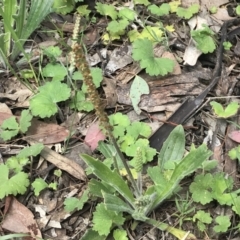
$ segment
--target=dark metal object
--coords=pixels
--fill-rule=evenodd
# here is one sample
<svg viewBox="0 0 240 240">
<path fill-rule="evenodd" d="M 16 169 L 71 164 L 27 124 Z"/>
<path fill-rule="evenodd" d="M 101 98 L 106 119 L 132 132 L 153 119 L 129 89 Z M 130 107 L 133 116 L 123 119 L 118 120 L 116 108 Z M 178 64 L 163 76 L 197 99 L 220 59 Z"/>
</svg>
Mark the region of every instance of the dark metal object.
<svg viewBox="0 0 240 240">
<path fill-rule="evenodd" d="M 212 79 L 211 83 L 207 86 L 199 96 L 194 99 L 188 99 L 187 101 L 183 102 L 181 106 L 177 109 L 167 121 L 168 122 L 172 122 L 176 124 L 182 124 L 201 106 L 210 90 L 216 85 L 221 75 L 222 66 L 223 50 L 223 43 L 227 38 L 232 39 L 232 36 L 240 33 L 240 28 L 238 28 L 238 31 L 231 32 L 227 35 L 227 29 L 229 26 L 236 25 L 240 23 L 240 19 L 233 19 L 235 20 L 226 21 L 223 25 L 221 29 L 221 40 L 218 48 L 217 55 L 217 62 L 214 70 Z M 166 139 L 175 126 L 165 123 L 149 138 L 150 146 L 158 151 L 161 149 L 163 143 Z"/>
</svg>

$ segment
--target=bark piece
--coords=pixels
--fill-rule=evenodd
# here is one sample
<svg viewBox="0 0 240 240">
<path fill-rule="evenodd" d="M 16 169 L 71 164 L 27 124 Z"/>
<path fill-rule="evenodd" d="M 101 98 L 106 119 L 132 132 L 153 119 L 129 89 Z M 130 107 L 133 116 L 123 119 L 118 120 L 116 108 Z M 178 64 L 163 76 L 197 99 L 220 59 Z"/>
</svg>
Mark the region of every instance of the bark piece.
<svg viewBox="0 0 240 240">
<path fill-rule="evenodd" d="M 189 72 L 181 75 L 166 77 L 162 78 L 158 77 L 150 77 L 145 74 L 140 74 L 141 77 L 146 80 L 149 85 L 150 89 L 150 95 L 144 95 L 141 97 L 141 101 L 139 105 L 140 108 L 150 113 L 158 111 L 175 111 L 179 106 L 182 98 L 186 96 L 195 96 L 201 93 L 205 87 L 205 85 L 201 84 L 198 79 L 199 75 L 194 76 L 194 73 Z M 131 105 L 131 100 L 129 96 L 130 91 L 131 83 L 130 84 L 118 86 L 117 88 L 118 102 L 122 104 Z"/>
</svg>

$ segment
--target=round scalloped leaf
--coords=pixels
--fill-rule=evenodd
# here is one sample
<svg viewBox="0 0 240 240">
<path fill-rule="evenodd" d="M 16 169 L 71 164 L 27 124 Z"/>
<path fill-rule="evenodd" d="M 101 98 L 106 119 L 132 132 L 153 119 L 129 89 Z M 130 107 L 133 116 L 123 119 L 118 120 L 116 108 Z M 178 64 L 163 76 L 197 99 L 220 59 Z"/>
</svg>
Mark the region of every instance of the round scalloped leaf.
<svg viewBox="0 0 240 240">
<path fill-rule="evenodd" d="M 56 81 L 52 81 L 47 83 L 43 86 L 39 88 L 40 93 L 42 93 L 52 98 L 53 102 L 58 102 L 67 100 L 70 96 L 70 88 L 66 85 L 68 84 L 61 83 Z"/>
<path fill-rule="evenodd" d="M 67 75 L 67 71 L 66 67 L 65 67 L 58 63 L 56 64 L 48 63 L 43 69 L 42 73 L 44 77 L 51 77 L 53 81 L 60 81 L 64 80 L 65 76 Z"/>
<path fill-rule="evenodd" d="M 54 4 L 53 5 L 54 11 L 56 11 L 58 13 L 65 14 L 69 13 L 74 9 L 75 3 L 71 0 L 54 0 Z"/>
<path fill-rule="evenodd" d="M 47 83 L 43 86 L 39 88 L 40 93 L 39 93 L 33 97 L 30 101 L 30 109 L 33 115 L 35 116 L 39 116 L 43 118 L 45 117 L 49 117 L 57 113 L 57 107 L 56 103 L 59 102 L 67 100 L 70 96 L 70 89 L 66 84 L 58 82 L 59 81 L 53 81 Z"/>
<path fill-rule="evenodd" d="M 39 193 L 44 189 L 48 187 L 48 184 L 41 178 L 37 178 L 32 184 L 32 186 L 34 189 L 35 196 L 39 196 Z"/>
<path fill-rule="evenodd" d="M 34 117 L 35 116 L 39 116 L 42 118 L 49 117 L 57 113 L 57 107 L 56 103 L 54 103 L 50 97 L 43 94 L 37 94 L 35 97 L 30 100 L 30 109 Z"/>
</svg>

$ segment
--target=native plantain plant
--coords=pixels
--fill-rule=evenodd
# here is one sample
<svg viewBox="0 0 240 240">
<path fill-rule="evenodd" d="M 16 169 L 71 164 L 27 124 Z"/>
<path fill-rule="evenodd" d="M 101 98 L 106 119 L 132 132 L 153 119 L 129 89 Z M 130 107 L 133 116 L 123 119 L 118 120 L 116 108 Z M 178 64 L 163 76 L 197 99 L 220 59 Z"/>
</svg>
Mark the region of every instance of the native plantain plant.
<svg viewBox="0 0 240 240">
<path fill-rule="evenodd" d="M 26 58 L 27 56 L 24 52 L 23 46 L 28 38 L 39 25 L 44 18 L 52 11 L 53 0 L 32 0 L 30 6 L 27 0 L 0 0 L 0 15 L 2 18 L 3 25 L 0 29 L 0 61 L 4 68 L 7 68 L 8 64 L 8 60 L 13 61 L 17 58 L 21 51 Z"/>
<path fill-rule="evenodd" d="M 204 144 L 197 149 L 192 148 L 188 155 L 183 157 L 185 145 L 185 141 L 184 132 L 182 126 L 178 126 L 173 131 L 165 142 L 161 151 L 158 157 L 158 165 L 154 167 L 148 167 L 147 174 L 152 181 L 152 185 L 145 190 L 142 188 L 142 167 L 143 153 L 141 148 L 137 148 L 135 159 L 136 163 L 134 169 L 137 173 L 136 187 L 134 186 L 121 176 L 116 169 L 111 169 L 102 162 L 87 155 L 82 155 L 83 159 L 92 170 L 93 174 L 97 176 L 98 180 L 94 179 L 90 180 L 87 191 L 80 200 L 75 199 L 66 199 L 65 203 L 67 210 L 81 209 L 83 205 L 87 200 L 86 194 L 89 192 L 91 195 L 103 199 L 103 202 L 98 204 L 93 215 L 93 228 L 88 231 L 82 239 L 90 239 L 89 237 L 98 236 L 104 239 L 109 235 L 111 230 L 118 231 L 117 226 L 121 225 L 125 222 L 129 215 L 136 221 L 146 222 L 163 231 L 168 231 L 179 239 L 195 239 L 195 236 L 187 233 L 179 229 L 174 228 L 165 223 L 157 221 L 149 216 L 153 210 L 157 208 L 161 203 L 179 190 L 179 184 L 182 179 L 193 172 L 197 169 L 202 167 L 204 162 L 208 159 L 211 153 Z M 104 218 L 106 223 L 102 224 Z"/>
<path fill-rule="evenodd" d="M 108 137 L 110 143 L 113 147 L 113 162 L 115 157 L 121 160 L 124 167 L 127 173 L 127 182 L 119 173 L 117 165 L 117 161 L 115 161 L 115 168 L 111 169 L 99 160 L 87 155 L 82 155 L 83 159 L 92 170 L 92 172 L 98 179 L 91 179 L 89 183 L 89 187 L 80 202 L 74 197 L 74 204 L 69 198 L 64 202 L 68 210 L 80 209 L 87 200 L 87 195 L 88 191 L 93 196 L 102 198 L 104 201 L 98 204 L 93 215 L 93 228 L 88 231 L 82 239 L 91 239 L 95 237 L 99 239 L 105 239 L 114 228 L 114 235 L 118 234 L 115 232 L 123 229 L 115 229 L 118 226 L 122 226 L 126 219 L 125 214 L 129 215 L 136 221 L 146 222 L 163 231 L 168 231 L 179 239 L 196 239 L 194 235 L 172 227 L 165 223 L 157 221 L 149 216 L 153 210 L 157 208 L 163 201 L 170 197 L 173 193 L 179 189 L 179 183 L 183 178 L 202 166 L 202 165 L 209 157 L 211 153 L 204 144 L 196 149 L 193 147 L 187 156 L 183 157 L 185 145 L 184 129 L 180 126 L 176 127 L 164 144 L 158 158 L 158 166 L 148 168 L 147 173 L 153 183 L 150 187 L 145 190 L 143 189 L 142 176 L 143 161 L 146 156 L 144 150 L 140 146 L 136 148 L 134 169 L 137 173 L 137 180 L 135 180 L 129 166 L 114 135 L 114 128 L 110 123 L 109 119 L 104 110 L 94 84 L 89 66 L 86 60 L 83 48 L 78 42 L 73 42 L 73 55 L 76 66 L 83 76 L 83 80 L 87 88 L 89 98 L 94 106 L 101 126 L 103 130 Z M 78 17 L 76 21 L 81 21 Z"/>
</svg>

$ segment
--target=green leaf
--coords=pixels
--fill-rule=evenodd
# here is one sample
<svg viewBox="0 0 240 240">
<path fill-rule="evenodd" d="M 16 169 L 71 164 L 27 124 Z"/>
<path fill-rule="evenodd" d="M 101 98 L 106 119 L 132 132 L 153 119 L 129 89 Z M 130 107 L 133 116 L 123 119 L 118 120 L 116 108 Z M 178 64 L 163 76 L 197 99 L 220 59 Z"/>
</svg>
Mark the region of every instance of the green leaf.
<svg viewBox="0 0 240 240">
<path fill-rule="evenodd" d="M 198 13 L 199 9 L 199 5 L 198 4 L 194 4 L 192 5 L 188 8 L 186 8 L 178 7 L 176 12 L 178 16 L 186 19 L 190 19 L 194 14 Z"/>
<path fill-rule="evenodd" d="M 54 0 L 54 4 L 53 5 L 54 11 L 58 12 L 56 13 L 66 14 L 71 13 L 69 12 L 73 11 L 75 5 L 73 1 L 71 0 Z"/>
<path fill-rule="evenodd" d="M 47 82 L 44 86 L 38 88 L 40 92 L 33 97 L 30 101 L 30 109 L 33 115 L 43 117 L 41 118 L 49 117 L 57 113 L 58 109 L 56 103 L 58 102 L 67 100 L 70 96 L 70 89 L 66 84 L 58 82 L 58 81 Z"/>
<path fill-rule="evenodd" d="M 20 172 L 13 176 L 14 177 L 9 178 L 9 169 L 7 165 L 1 164 L 0 167 L 0 199 L 1 199 L 11 194 L 12 194 L 15 196 L 18 194 L 23 194 L 26 192 L 27 188 L 29 185 L 28 175 L 26 173 Z"/>
<path fill-rule="evenodd" d="M 170 3 L 169 1 L 170 9 L 171 9 L 171 13 L 172 13 L 176 12 L 178 7 L 181 3 L 181 1 L 171 1 Z"/>
<path fill-rule="evenodd" d="M 203 161 L 202 167 L 203 171 L 208 171 L 213 169 L 218 165 L 218 161 L 216 160 L 208 160 L 204 162 Z"/>
<path fill-rule="evenodd" d="M 132 208 L 126 203 L 123 200 L 116 196 L 115 195 L 104 192 L 102 192 L 102 195 L 104 199 L 104 201 L 106 208 L 107 209 L 112 211 L 121 213 L 122 212 L 126 212 L 130 214 L 133 214 L 133 208 Z"/>
<path fill-rule="evenodd" d="M 213 227 L 215 228 L 213 228 L 216 233 L 223 233 L 227 232 L 227 231 L 231 224 L 231 222 L 229 218 L 229 216 L 219 216 L 214 220 L 219 224 Z"/>
<path fill-rule="evenodd" d="M 48 186 L 48 188 L 50 188 L 54 190 L 57 190 L 57 182 L 52 182 L 54 183 L 50 183 Z"/>
<path fill-rule="evenodd" d="M 114 7 L 114 6 L 106 4 L 104 4 L 97 2 L 95 8 L 101 15 L 106 16 L 110 16 L 114 21 L 117 17 L 117 12 Z"/>
<path fill-rule="evenodd" d="M 17 130 L 7 130 L 3 131 L 0 133 L 0 137 L 5 141 L 12 139 L 13 137 L 17 135 L 19 131 Z"/>
<path fill-rule="evenodd" d="M 76 9 L 78 13 L 82 16 L 90 17 L 89 16 L 89 15 L 91 12 L 92 11 L 88 10 L 88 5 L 82 5 L 80 6 Z"/>
<path fill-rule="evenodd" d="M 6 17 L 1 7 L 0 14 L 4 20 L 6 27 L 5 32 L 11 32 L 11 36 L 13 40 L 10 44 L 13 44 L 13 48 L 10 57 L 12 61 L 19 55 L 20 51 L 24 51 L 23 46 L 25 42 L 36 28 L 37 28 L 45 17 L 52 11 L 52 7 L 53 1 L 51 0 L 44 0 L 40 1 L 36 0 L 32 0 L 30 5 L 30 9 L 28 15 L 26 10 L 27 6 L 26 1 L 21 1 L 15 5 L 18 7 L 18 13 L 14 14 L 13 12 Z M 15 22 L 15 28 L 12 27 L 11 22 L 7 18 L 14 18 Z M 3 1 L 6 2 L 13 2 L 11 1 Z M 26 57 L 26 54 L 23 55 Z"/>
<path fill-rule="evenodd" d="M 18 124 L 16 120 L 16 117 L 13 116 L 9 118 L 5 120 L 4 120 L 1 126 L 2 129 L 7 130 L 18 130 L 19 128 Z"/>
<path fill-rule="evenodd" d="M 106 209 L 104 204 L 102 203 L 101 203 L 97 205 L 96 210 L 93 214 L 93 219 L 92 221 L 94 225 L 93 226 L 93 230 L 97 231 L 100 235 L 104 235 L 107 236 L 110 232 L 111 228 L 113 224 L 121 225 L 123 224 L 125 220 L 122 216 L 122 214 L 111 211 Z"/>
<path fill-rule="evenodd" d="M 92 168 L 95 175 L 103 181 L 108 184 L 112 187 L 116 189 L 123 197 L 125 199 L 133 206 L 134 198 L 132 193 L 128 186 L 122 178 L 118 175 L 116 171 L 113 172 L 106 166 L 101 162 L 85 154 L 83 154 L 81 155 L 84 161 L 86 162 L 88 166 Z"/>
<path fill-rule="evenodd" d="M 164 187 L 165 187 L 163 191 L 156 197 L 156 199 L 153 204 L 151 209 L 155 209 L 158 205 L 162 203 L 163 200 L 170 196 L 173 192 L 178 186 L 179 182 L 186 176 L 187 176 L 193 172 L 200 167 L 201 167 L 202 163 L 208 159 L 212 154 L 207 148 L 205 144 L 202 145 L 196 149 L 191 149 L 191 150 L 188 155 L 183 158 L 176 166 L 168 182 Z"/>
<path fill-rule="evenodd" d="M 19 127 L 21 132 L 24 133 L 26 132 L 31 125 L 32 116 L 29 110 L 23 110 L 21 114 L 21 117 L 19 123 Z"/>
<path fill-rule="evenodd" d="M 127 126 L 126 131 L 127 129 L 127 135 L 130 135 L 132 137 L 136 140 L 139 136 L 147 138 L 150 137 L 152 130 L 151 132 L 151 127 L 145 123 L 144 122 L 140 122 L 136 121 L 138 122 L 132 122 L 131 125 Z"/>
<path fill-rule="evenodd" d="M 128 240 L 127 233 L 125 230 L 121 229 L 116 229 L 115 231 L 114 229 L 113 235 L 114 239 L 117 240 Z"/>
<path fill-rule="evenodd" d="M 113 134 L 115 138 L 117 138 L 125 135 L 126 127 L 130 125 L 131 122 L 130 121 L 127 115 L 123 115 L 122 113 L 117 113 L 109 116 L 109 120 L 111 125 L 114 127 L 113 130 Z"/>
<path fill-rule="evenodd" d="M 211 101 L 210 104 L 212 106 L 214 111 L 217 116 L 223 118 L 227 118 L 232 116 L 236 114 L 237 114 L 239 108 L 239 104 L 237 102 L 233 102 L 229 103 L 227 107 L 224 109 L 226 110 L 224 110 L 222 105 L 217 102 L 213 101 Z"/>
<path fill-rule="evenodd" d="M 224 173 L 219 172 L 219 173 L 214 174 L 214 176 L 212 184 L 213 187 L 212 188 L 214 192 L 217 192 L 221 194 L 225 192 L 227 190 L 232 190 L 233 188 L 233 179 L 230 177 L 226 178 L 226 177 Z"/>
<path fill-rule="evenodd" d="M 117 153 L 115 147 L 110 144 L 108 144 L 102 141 L 101 140 L 98 144 L 98 150 L 103 154 L 106 159 L 110 159 L 112 160 L 111 163 L 113 163 L 113 158 L 114 156 L 116 160 L 119 168 L 120 169 L 124 168 L 124 166 L 121 159 Z"/>
<path fill-rule="evenodd" d="M 92 178 L 89 182 L 88 186 L 89 190 L 89 191 L 91 194 L 100 198 L 103 198 L 103 194 L 102 194 L 103 192 L 107 193 L 112 194 L 116 191 L 115 190 L 114 188 L 109 186 L 108 184 L 103 184 L 105 183 L 96 180 Z"/>
<path fill-rule="evenodd" d="M 238 16 L 239 15 L 240 17 L 240 6 L 239 4 L 236 8 L 236 12 Z"/>
<path fill-rule="evenodd" d="M 82 240 L 106 240 L 107 237 L 105 236 L 100 236 L 97 231 L 93 231 L 90 227 L 90 229 L 88 229 L 81 239 Z"/>
<path fill-rule="evenodd" d="M 164 167 L 164 166 L 167 162 L 172 161 L 181 160 L 183 156 L 185 149 L 185 136 L 183 127 L 180 125 L 176 127 L 175 127 L 168 137 L 166 141 L 165 141 L 161 150 L 158 157 L 158 164 L 161 170 L 162 169 L 163 171 Z"/>
<path fill-rule="evenodd" d="M 62 171 L 59 169 L 58 169 L 54 171 L 54 175 L 58 177 L 61 177 L 62 175 Z"/>
<path fill-rule="evenodd" d="M 154 75 L 161 75 L 163 76 L 173 71 L 174 65 L 174 61 L 171 60 L 166 58 L 155 58 L 154 55 L 153 50 L 153 46 L 151 41 L 147 39 L 139 39 L 133 42 L 133 47 L 132 56 L 135 61 L 140 61 L 140 64 L 141 68 L 146 68 L 146 72 L 150 74 L 149 75 L 153 76 Z"/>
<path fill-rule="evenodd" d="M 199 202 L 204 205 L 212 201 L 213 199 L 212 188 L 211 188 L 213 180 L 213 178 L 212 174 L 209 173 L 205 175 L 199 175 L 195 177 L 194 182 L 191 183 L 190 188 L 190 192 L 192 193 L 192 197 L 195 202 Z"/>
<path fill-rule="evenodd" d="M 209 9 L 209 10 L 211 14 L 216 14 L 218 10 L 219 9 L 215 6 L 214 6 Z"/>
<path fill-rule="evenodd" d="M 240 215 L 240 196 L 237 197 L 233 199 L 233 203 L 232 210 L 237 214 L 238 214 L 239 217 Z"/>
<path fill-rule="evenodd" d="M 83 76 L 81 72 L 79 71 L 75 71 L 72 76 L 72 79 L 75 80 L 83 80 Z"/>
<path fill-rule="evenodd" d="M 152 14 L 162 17 L 160 16 L 169 15 L 170 9 L 170 5 L 168 3 L 164 3 L 160 5 L 162 6 L 158 7 L 157 5 L 153 4 L 148 7 L 148 9 Z"/>
<path fill-rule="evenodd" d="M 52 100 L 51 96 L 45 95 L 40 93 L 36 95 L 30 100 L 30 109 L 33 115 L 35 116 L 39 116 L 42 118 L 49 117 L 57 113 L 58 109 L 56 103 Z"/>
<path fill-rule="evenodd" d="M 195 177 L 194 181 L 190 186 L 190 192 L 192 193 L 192 197 L 195 202 L 199 202 L 204 205 L 204 204 L 208 203 L 214 199 L 215 199 L 222 205 L 229 205 L 229 207 L 232 203 L 232 199 L 237 194 L 233 193 L 226 193 L 226 191 L 228 191 L 232 190 L 233 186 L 233 179 L 229 177 L 230 178 L 226 178 L 223 173 L 217 173 L 213 175 L 209 173 L 208 174 Z"/>
<path fill-rule="evenodd" d="M 91 73 L 93 80 L 93 82 L 96 88 L 99 88 L 103 79 L 102 70 L 100 68 L 94 67 L 96 68 L 91 68 Z M 88 92 L 87 87 L 85 84 L 86 83 L 83 83 L 82 88 L 81 88 L 84 93 L 87 93 Z M 82 80 L 83 79 L 82 75 L 79 75 L 80 78 L 78 78 Z M 81 74 L 80 71 L 79 74 Z"/>
<path fill-rule="evenodd" d="M 24 166 L 29 163 L 29 159 L 27 157 L 23 158 L 20 158 L 16 156 L 12 156 L 14 157 L 10 157 L 7 161 L 6 164 L 10 170 L 12 170 L 16 173 L 17 173 L 21 172 Z"/>
<path fill-rule="evenodd" d="M 217 202 L 221 205 L 225 205 L 232 206 L 233 204 L 233 199 L 237 197 L 237 194 L 233 193 L 223 193 L 221 194 L 217 192 L 214 192 L 214 200 L 215 198 Z"/>
<path fill-rule="evenodd" d="M 44 47 L 43 54 L 44 54 L 50 58 L 54 58 L 54 59 L 61 56 L 62 52 L 62 50 L 57 46 L 50 46 L 45 48 Z"/>
<path fill-rule="evenodd" d="M 116 125 L 120 125 L 126 127 L 130 125 L 130 121 L 127 115 L 123 115 L 123 114 L 119 112 L 115 114 L 112 114 L 109 118 L 111 125 L 115 126 Z"/>
<path fill-rule="evenodd" d="M 240 162 L 240 146 L 239 146 L 237 147 L 236 147 L 232 149 L 228 152 L 229 157 L 233 160 L 238 159 Z"/>
<path fill-rule="evenodd" d="M 44 189 L 48 187 L 48 184 L 41 178 L 37 178 L 32 184 L 32 188 L 33 186 L 35 196 L 39 196 L 39 193 Z"/>
<path fill-rule="evenodd" d="M 19 158 L 24 158 L 32 156 L 36 156 L 39 155 L 42 150 L 43 150 L 44 146 L 42 143 L 38 143 L 33 145 L 32 146 L 26 147 L 20 151 L 18 155 L 16 156 Z"/>
<path fill-rule="evenodd" d="M 74 197 L 68 198 L 65 199 L 64 204 L 65 205 L 64 208 L 66 211 L 71 212 L 76 209 L 79 210 L 81 210 L 86 202 L 88 201 L 89 197 L 88 198 L 88 193 L 89 191 L 87 190 L 86 189 L 80 199 Z"/>
<path fill-rule="evenodd" d="M 91 74 L 93 79 L 93 82 L 96 88 L 99 88 L 103 79 L 103 76 L 102 69 L 95 67 L 90 69 L 91 70 Z"/>
<path fill-rule="evenodd" d="M 44 77 L 51 77 L 53 81 L 60 81 L 64 80 L 65 76 L 67 75 L 67 71 L 66 67 L 58 63 L 56 64 L 48 63 L 43 69 L 42 73 Z"/>
<path fill-rule="evenodd" d="M 195 223 L 196 219 L 197 219 L 203 223 L 210 224 L 212 221 L 212 216 L 211 218 L 210 213 L 205 212 L 201 210 L 200 210 L 193 216 L 193 220 Z"/>
<path fill-rule="evenodd" d="M 149 94 L 149 87 L 145 80 L 139 76 L 136 76 L 134 79 L 130 89 L 130 97 L 133 107 L 135 111 L 138 115 L 141 113 L 141 109 L 138 106 L 139 103 L 143 94 Z"/>
<path fill-rule="evenodd" d="M 213 38 L 214 34 L 214 33 L 207 25 L 203 24 L 203 28 L 199 30 L 192 30 L 191 33 L 192 38 L 195 40 L 197 48 L 205 54 L 210 53 L 212 53 L 216 48 L 216 46 Z"/>
<path fill-rule="evenodd" d="M 162 171 L 161 170 L 158 166 L 154 166 L 156 167 L 148 167 L 147 172 L 150 178 L 151 178 L 155 185 L 159 185 L 157 184 L 164 186 L 167 181 L 164 176 Z"/>
<path fill-rule="evenodd" d="M 146 26 L 137 38 L 138 40 L 138 38 L 143 39 L 147 39 L 151 41 L 151 43 L 161 42 L 162 38 L 163 32 L 160 28 L 161 27 L 156 27 Z M 152 47 L 153 49 L 153 46 Z"/>
<path fill-rule="evenodd" d="M 127 156 L 130 156 L 135 157 L 136 155 L 137 150 L 139 147 L 142 151 L 143 155 L 142 163 L 144 164 L 153 160 L 153 158 L 156 154 L 156 149 L 149 146 L 149 141 L 146 139 L 142 139 L 140 138 L 133 144 L 127 147 L 126 148 L 125 152 Z M 135 160 L 134 158 L 131 162 L 131 165 L 135 166 Z"/>
<path fill-rule="evenodd" d="M 89 101 L 87 101 L 85 95 L 83 91 L 77 91 L 76 95 L 74 96 L 70 102 L 70 105 L 69 105 L 71 109 L 75 109 L 79 111 L 84 111 L 89 112 L 93 110 L 94 108 L 93 104 Z"/>
<path fill-rule="evenodd" d="M 134 0 L 134 3 L 135 5 L 142 4 L 146 6 L 147 6 L 151 3 L 147 0 Z"/>
<path fill-rule="evenodd" d="M 1 130 L 0 137 L 5 141 L 10 140 L 12 138 L 17 135 L 19 131 L 19 127 L 15 117 L 13 116 L 9 118 L 5 120 L 4 120 L 1 126 L 2 132 Z"/>
<path fill-rule="evenodd" d="M 206 228 L 205 224 L 200 221 L 198 221 L 197 224 L 199 230 L 203 232 L 204 230 L 205 232 Z"/>
<path fill-rule="evenodd" d="M 230 50 L 232 46 L 231 42 L 225 41 L 224 43 L 223 41 L 223 46 L 225 50 Z"/>
<path fill-rule="evenodd" d="M 125 19 L 129 21 L 133 21 L 136 15 L 136 12 L 130 9 L 125 7 L 125 8 L 120 9 L 118 15 L 119 18 L 121 18 Z"/>
<path fill-rule="evenodd" d="M 112 21 L 108 24 L 107 29 L 110 33 L 110 34 L 114 34 L 123 35 L 124 33 L 125 28 L 129 25 L 129 24 L 128 20 L 124 18 L 125 19 L 118 20 L 118 21 L 116 20 Z"/>
</svg>

